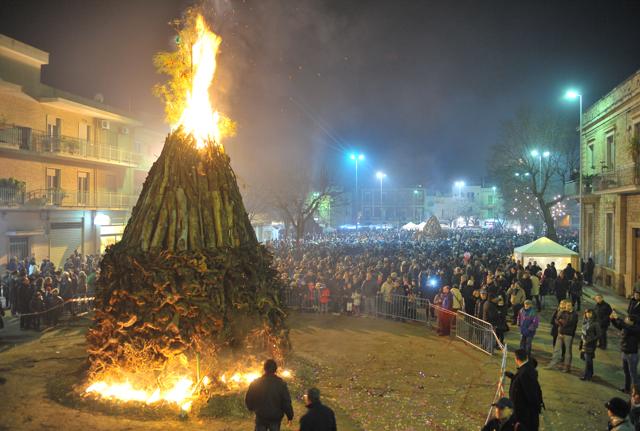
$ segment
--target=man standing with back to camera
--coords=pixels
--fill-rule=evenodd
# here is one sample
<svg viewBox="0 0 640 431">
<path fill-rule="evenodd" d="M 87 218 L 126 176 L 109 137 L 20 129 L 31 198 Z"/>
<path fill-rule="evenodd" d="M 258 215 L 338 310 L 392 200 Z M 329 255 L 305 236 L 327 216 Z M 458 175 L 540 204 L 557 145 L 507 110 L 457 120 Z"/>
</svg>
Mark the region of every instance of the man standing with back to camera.
<svg viewBox="0 0 640 431">
<path fill-rule="evenodd" d="M 286 384 L 281 378 L 276 375 L 277 365 L 273 358 L 264 362 L 264 375 L 252 382 L 247 392 L 245 399 L 245 403 L 248 409 L 255 413 L 255 431 L 279 431 L 282 419 L 286 415 L 289 422 L 293 420 L 293 410 L 291 402 L 291 398 Z"/>
</svg>

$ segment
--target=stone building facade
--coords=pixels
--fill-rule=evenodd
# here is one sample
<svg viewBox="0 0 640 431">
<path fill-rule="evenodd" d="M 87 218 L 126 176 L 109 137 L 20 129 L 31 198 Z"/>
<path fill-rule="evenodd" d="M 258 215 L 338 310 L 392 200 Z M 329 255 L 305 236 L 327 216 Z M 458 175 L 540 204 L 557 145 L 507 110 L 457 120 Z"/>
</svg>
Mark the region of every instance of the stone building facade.
<svg viewBox="0 0 640 431">
<path fill-rule="evenodd" d="M 581 159 L 583 180 L 582 219 L 581 241 L 583 260 L 592 257 L 596 264 L 595 278 L 598 284 L 609 287 L 621 294 L 630 295 L 634 285 L 640 278 L 640 75 L 639 70 L 586 110 L 583 114 L 583 124 L 581 138 Z"/>
</svg>

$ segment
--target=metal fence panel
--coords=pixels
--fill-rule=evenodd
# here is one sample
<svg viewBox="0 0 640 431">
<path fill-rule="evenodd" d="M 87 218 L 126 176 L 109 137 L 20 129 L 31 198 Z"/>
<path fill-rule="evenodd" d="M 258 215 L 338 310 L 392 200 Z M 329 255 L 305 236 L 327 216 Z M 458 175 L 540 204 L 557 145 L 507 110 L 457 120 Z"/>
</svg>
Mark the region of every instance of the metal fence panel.
<svg viewBox="0 0 640 431">
<path fill-rule="evenodd" d="M 494 331 L 493 327 L 490 323 L 458 310 L 457 315 L 456 336 L 460 339 L 492 356 L 499 341 Z"/>
</svg>

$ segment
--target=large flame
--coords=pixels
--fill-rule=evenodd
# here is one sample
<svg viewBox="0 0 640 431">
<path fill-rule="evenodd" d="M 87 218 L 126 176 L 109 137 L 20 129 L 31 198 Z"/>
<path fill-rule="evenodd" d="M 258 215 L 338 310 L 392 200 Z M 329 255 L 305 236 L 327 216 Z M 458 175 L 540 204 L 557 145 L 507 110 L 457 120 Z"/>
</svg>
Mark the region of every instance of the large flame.
<svg viewBox="0 0 640 431">
<path fill-rule="evenodd" d="M 179 120 L 177 124 L 172 125 L 174 129 L 182 125 L 185 133 L 192 134 L 195 139 L 198 148 L 204 148 L 211 140 L 221 147 L 220 113 L 213 109 L 209 94 L 209 90 L 216 71 L 216 58 L 221 42 L 221 38 L 209 29 L 202 15 L 198 15 L 196 19 L 196 39 L 191 48 L 192 77 L 190 87 L 187 91 L 185 105 Z"/>
<path fill-rule="evenodd" d="M 176 405 L 182 412 L 189 412 L 193 403 L 204 390 L 209 390 L 213 382 L 206 374 L 198 383 L 186 375 L 173 375 L 151 385 L 145 384 L 135 380 L 140 377 L 133 373 L 123 373 L 128 376 L 123 379 L 121 375 L 113 378 L 109 377 L 94 381 L 85 390 L 85 395 L 93 395 L 99 398 L 121 402 L 135 402 L 150 405 L 165 404 Z M 236 391 L 245 389 L 252 382 L 262 375 L 262 371 L 259 365 L 255 364 L 250 366 L 239 366 L 230 371 L 222 372 L 215 377 L 216 386 L 219 391 Z M 288 379 L 294 378 L 291 370 L 285 369 L 280 372 L 281 377 Z"/>
</svg>

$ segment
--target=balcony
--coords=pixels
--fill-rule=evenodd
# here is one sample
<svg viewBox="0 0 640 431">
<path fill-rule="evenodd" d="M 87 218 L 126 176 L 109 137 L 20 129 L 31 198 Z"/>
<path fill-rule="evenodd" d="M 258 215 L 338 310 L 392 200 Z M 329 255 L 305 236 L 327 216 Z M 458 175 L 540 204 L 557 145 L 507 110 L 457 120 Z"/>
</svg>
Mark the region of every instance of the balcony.
<svg viewBox="0 0 640 431">
<path fill-rule="evenodd" d="M 69 191 L 57 188 L 55 189 L 37 189 L 26 192 L 13 188 L 0 188 L 0 208 L 9 209 L 87 209 L 129 209 L 133 207 L 137 200 L 138 196 L 112 192 L 100 191 L 96 193 L 83 192 L 79 191 Z"/>
<path fill-rule="evenodd" d="M 592 189 L 594 194 L 613 193 L 621 193 L 640 190 L 640 176 L 639 178 L 640 171 L 637 164 L 632 163 L 626 165 L 620 166 L 610 171 L 605 171 L 597 175 L 592 178 Z"/>
<path fill-rule="evenodd" d="M 613 193 L 623 193 L 640 191 L 640 170 L 639 165 L 633 163 L 618 167 L 610 171 L 604 171 L 601 173 L 583 177 L 583 195 Z M 579 185 L 577 179 L 564 184 L 564 196 L 577 198 L 579 193 Z"/>
<path fill-rule="evenodd" d="M 49 155 L 88 161 L 92 161 L 136 167 L 142 159 L 142 155 L 131 151 L 122 150 L 115 146 L 95 143 L 81 139 L 65 136 L 50 136 L 46 132 L 13 125 L 0 124 L 0 148 L 6 148 L 16 150 L 28 151 L 44 155 Z"/>
</svg>

